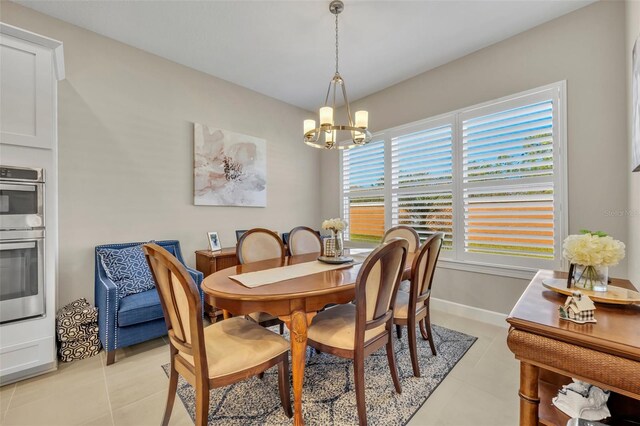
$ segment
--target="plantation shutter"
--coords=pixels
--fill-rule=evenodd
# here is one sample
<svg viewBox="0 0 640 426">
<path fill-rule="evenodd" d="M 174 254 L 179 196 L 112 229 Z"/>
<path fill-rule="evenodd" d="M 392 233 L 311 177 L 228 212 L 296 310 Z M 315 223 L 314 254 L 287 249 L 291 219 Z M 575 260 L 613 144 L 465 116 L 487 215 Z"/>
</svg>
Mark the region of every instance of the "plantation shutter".
<svg viewBox="0 0 640 426">
<path fill-rule="evenodd" d="M 445 232 L 445 239 L 442 248 L 448 250 L 453 248 L 453 182 L 452 117 L 433 120 L 405 130 L 391 137 L 391 186 L 392 200 L 391 205 L 392 225 L 409 225 L 418 231 L 422 241 L 433 232 Z"/>
<path fill-rule="evenodd" d="M 384 187 L 385 175 L 384 152 L 384 140 L 374 140 L 366 145 L 343 151 L 342 155 L 343 215 L 347 225 L 345 239 L 358 242 L 379 242 L 385 231 L 385 210 Z"/>
<path fill-rule="evenodd" d="M 462 206 L 464 210 L 464 257 L 468 259 L 502 262 L 495 255 L 512 257 L 511 263 L 527 266 L 540 265 L 539 260 L 553 261 L 556 255 L 554 172 L 555 138 L 554 118 L 557 110 L 557 92 L 548 89 L 544 92 L 522 97 L 461 113 L 462 137 Z"/>
</svg>

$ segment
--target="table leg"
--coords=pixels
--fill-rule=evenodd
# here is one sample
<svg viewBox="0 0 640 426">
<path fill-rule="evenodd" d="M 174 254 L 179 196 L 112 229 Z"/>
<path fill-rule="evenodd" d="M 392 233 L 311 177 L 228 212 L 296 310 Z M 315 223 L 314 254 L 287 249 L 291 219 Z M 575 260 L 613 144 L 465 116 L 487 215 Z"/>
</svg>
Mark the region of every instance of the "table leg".
<svg viewBox="0 0 640 426">
<path fill-rule="evenodd" d="M 223 310 L 223 319 L 226 319 L 224 320 L 231 318 L 231 314 L 227 310 Z"/>
<path fill-rule="evenodd" d="M 302 407 L 302 394 L 306 356 L 307 340 L 307 327 L 315 313 L 307 313 L 301 310 L 297 310 L 287 317 L 281 317 L 290 331 L 292 375 L 293 383 L 294 409 L 294 426 L 304 426 Z"/>
<path fill-rule="evenodd" d="M 520 387 L 519 391 L 520 403 L 520 426 L 538 426 L 538 415 L 539 401 L 538 390 L 539 368 L 531 364 L 521 361 L 520 368 Z"/>
</svg>

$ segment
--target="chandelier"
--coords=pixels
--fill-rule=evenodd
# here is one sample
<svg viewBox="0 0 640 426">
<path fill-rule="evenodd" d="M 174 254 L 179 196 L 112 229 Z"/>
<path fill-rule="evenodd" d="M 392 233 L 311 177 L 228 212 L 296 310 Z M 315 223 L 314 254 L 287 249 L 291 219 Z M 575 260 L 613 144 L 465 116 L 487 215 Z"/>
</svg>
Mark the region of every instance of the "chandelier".
<svg viewBox="0 0 640 426">
<path fill-rule="evenodd" d="M 304 120 L 304 142 L 313 147 L 331 149 L 347 149 L 364 145 L 370 141 L 372 136 L 368 129 L 368 111 L 356 111 L 355 116 L 355 124 L 352 118 L 344 81 L 338 70 L 339 47 L 338 32 L 338 16 L 344 9 L 344 3 L 339 0 L 332 0 L 329 6 L 330 12 L 335 15 L 335 48 L 336 52 L 335 59 L 336 66 L 334 75 L 330 82 L 325 99 L 324 106 L 319 109 L 319 127 L 316 127 L 316 120 Z M 339 125 L 334 122 L 334 113 L 336 109 L 336 98 L 341 91 L 348 121 L 346 125 Z"/>
</svg>

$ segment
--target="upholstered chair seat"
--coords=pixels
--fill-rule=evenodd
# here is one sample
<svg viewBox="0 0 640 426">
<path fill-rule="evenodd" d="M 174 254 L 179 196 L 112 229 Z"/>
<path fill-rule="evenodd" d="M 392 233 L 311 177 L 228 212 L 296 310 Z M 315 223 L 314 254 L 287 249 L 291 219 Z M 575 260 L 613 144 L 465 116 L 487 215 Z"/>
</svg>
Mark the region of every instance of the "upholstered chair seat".
<svg viewBox="0 0 640 426">
<path fill-rule="evenodd" d="M 342 349 L 352 350 L 355 348 L 356 316 L 356 306 L 353 304 L 345 304 L 333 307 L 320 312 L 313 318 L 311 326 L 308 331 L 308 338 L 321 344 Z M 364 334 L 365 343 L 369 341 L 385 332 L 385 323 L 370 330 L 366 330 Z"/>
<path fill-rule="evenodd" d="M 394 307 L 394 318 L 404 318 L 404 319 L 408 318 L 409 306 L 409 299 L 410 297 L 408 292 L 403 291 L 399 291 L 396 296 L 396 299 Z M 422 307 L 416 304 L 416 312 Z"/>
<path fill-rule="evenodd" d="M 255 367 L 288 351 L 290 345 L 283 337 L 272 332 L 253 322 L 240 317 L 235 317 L 210 325 L 204 329 L 205 352 L 208 364 L 208 371 L 210 379 L 232 374 Z M 182 352 L 177 352 L 194 367 L 193 357 Z"/>
</svg>

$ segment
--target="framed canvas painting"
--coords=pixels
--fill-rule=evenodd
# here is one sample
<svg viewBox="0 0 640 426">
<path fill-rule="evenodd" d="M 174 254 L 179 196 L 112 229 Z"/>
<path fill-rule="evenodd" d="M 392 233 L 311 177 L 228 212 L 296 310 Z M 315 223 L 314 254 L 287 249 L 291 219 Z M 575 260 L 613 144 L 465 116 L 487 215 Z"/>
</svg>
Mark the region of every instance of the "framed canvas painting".
<svg viewBox="0 0 640 426">
<path fill-rule="evenodd" d="M 633 172 L 640 172 L 640 35 L 634 45 L 632 57 L 632 138 Z"/>
<path fill-rule="evenodd" d="M 198 123 L 194 123 L 194 205 L 223 206 L 266 207 L 267 193 L 266 168 L 266 140 Z"/>
</svg>

